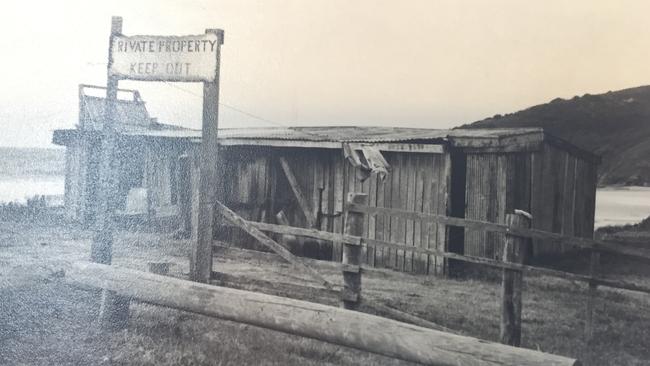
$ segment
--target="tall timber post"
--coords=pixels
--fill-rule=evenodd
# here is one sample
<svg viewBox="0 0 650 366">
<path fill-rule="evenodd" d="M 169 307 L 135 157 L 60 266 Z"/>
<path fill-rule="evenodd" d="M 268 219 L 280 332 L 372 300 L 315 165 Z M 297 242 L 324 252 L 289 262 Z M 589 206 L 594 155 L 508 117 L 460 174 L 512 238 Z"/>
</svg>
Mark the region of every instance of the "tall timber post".
<svg viewBox="0 0 650 366">
<path fill-rule="evenodd" d="M 206 34 L 215 34 L 219 38 L 216 50 L 217 56 L 216 74 L 213 80 L 204 82 L 203 91 L 202 138 L 200 153 L 199 203 L 198 222 L 196 241 L 192 251 L 191 279 L 194 281 L 207 283 L 210 279 L 212 268 L 212 244 L 215 206 L 217 197 L 218 177 L 217 155 L 218 149 L 217 137 L 218 129 L 219 81 L 220 47 L 223 43 L 223 30 L 207 29 Z"/>
<path fill-rule="evenodd" d="M 116 177 L 114 173 L 116 142 L 117 138 L 116 129 L 116 109 L 118 85 L 119 79 L 111 73 L 111 64 L 110 57 L 112 50 L 114 38 L 122 33 L 122 17 L 112 17 L 109 44 L 109 62 L 107 70 L 107 85 L 104 123 L 102 127 L 100 160 L 97 187 L 97 195 L 95 225 L 95 231 L 91 248 L 91 261 L 103 264 L 111 264 L 112 260 L 113 233 L 114 229 L 113 214 L 115 206 L 113 202 L 116 189 Z M 103 290 L 101 299 L 100 312 L 100 322 L 103 327 L 120 328 L 126 326 L 128 319 L 129 300 L 119 296 L 111 291 Z"/>
<path fill-rule="evenodd" d="M 147 35 L 126 36 L 122 34 L 122 17 L 112 17 L 107 74 L 107 90 L 105 106 L 105 120 L 102 128 L 101 151 L 97 192 L 95 231 L 91 248 L 91 261 L 103 264 L 111 264 L 114 228 L 113 220 L 117 182 L 115 167 L 119 163 L 117 121 L 117 96 L 119 80 L 128 80 L 174 82 L 203 82 L 203 135 L 201 150 L 201 167 L 199 203 L 199 223 L 197 239 L 192 251 L 192 266 L 191 277 L 194 281 L 209 282 L 212 266 L 212 240 L 218 176 L 217 163 L 217 145 L 220 47 L 223 43 L 223 30 L 207 29 L 203 35 L 169 36 Z M 130 299 L 118 296 L 113 291 L 103 290 L 100 311 L 100 325 L 112 328 L 122 328 L 127 325 Z"/>
</svg>

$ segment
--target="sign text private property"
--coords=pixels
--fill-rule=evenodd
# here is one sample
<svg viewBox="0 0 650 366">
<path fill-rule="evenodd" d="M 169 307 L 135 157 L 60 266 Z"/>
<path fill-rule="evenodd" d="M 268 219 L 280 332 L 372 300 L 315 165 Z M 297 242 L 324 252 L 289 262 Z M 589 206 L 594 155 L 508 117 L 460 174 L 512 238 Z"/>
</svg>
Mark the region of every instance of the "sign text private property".
<svg viewBox="0 0 650 366">
<path fill-rule="evenodd" d="M 114 36 L 111 47 L 110 74 L 122 79 L 153 81 L 211 82 L 216 78 L 218 50 L 218 36 L 214 33 L 207 33 L 202 35 L 180 36 Z"/>
</svg>

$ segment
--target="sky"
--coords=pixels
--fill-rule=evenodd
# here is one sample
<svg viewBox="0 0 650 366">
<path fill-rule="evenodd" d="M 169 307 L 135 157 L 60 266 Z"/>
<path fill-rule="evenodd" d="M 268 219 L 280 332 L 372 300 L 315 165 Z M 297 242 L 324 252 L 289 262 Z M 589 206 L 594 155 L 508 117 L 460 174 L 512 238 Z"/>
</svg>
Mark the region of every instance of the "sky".
<svg viewBox="0 0 650 366">
<path fill-rule="evenodd" d="M 332 0 L 144 1 L 54 1 L 5 0 L 0 15 L 0 125 L 0 146 L 50 147 L 53 129 L 74 128 L 78 117 L 78 83 L 105 85 L 111 15 L 123 16 L 123 34 L 173 35 L 202 34 L 207 27 L 225 30 L 225 42 L 222 48 L 219 123 L 221 127 L 335 125 L 371 125 L 436 128 L 448 128 L 494 115 L 517 111 L 549 100 L 650 84 L 650 2 L 578 0 L 567 1 L 445 0 L 435 1 Z M 201 128 L 201 83 L 172 83 L 120 81 L 120 87 L 139 89 L 151 114 L 162 122 Z"/>
</svg>

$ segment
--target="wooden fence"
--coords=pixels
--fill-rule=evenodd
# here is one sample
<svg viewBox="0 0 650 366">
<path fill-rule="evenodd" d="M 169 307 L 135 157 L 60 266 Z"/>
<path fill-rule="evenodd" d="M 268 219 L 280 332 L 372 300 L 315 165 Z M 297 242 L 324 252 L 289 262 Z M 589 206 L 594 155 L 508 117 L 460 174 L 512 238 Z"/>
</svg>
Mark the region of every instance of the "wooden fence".
<svg viewBox="0 0 650 366">
<path fill-rule="evenodd" d="M 524 273 L 534 273 L 568 280 L 589 283 L 589 300 L 587 306 L 585 333 L 589 341 L 592 337 L 594 304 L 598 286 L 641 292 L 650 294 L 650 286 L 614 279 L 608 279 L 598 275 L 599 252 L 608 252 L 650 260 L 650 251 L 636 246 L 620 245 L 616 242 L 568 236 L 530 228 L 532 217 L 521 211 L 507 215 L 507 224 L 503 224 L 395 209 L 368 206 L 366 194 L 350 193 L 345 206 L 345 232 L 341 234 L 274 224 L 246 221 L 219 203 L 219 210 L 227 220 L 257 238 L 273 250 L 278 246 L 283 248 L 278 254 L 323 283 L 327 289 L 332 290 L 334 286 L 319 275 L 313 275 L 314 270 L 303 264 L 303 260 L 294 256 L 285 248 L 268 237 L 262 232 L 309 237 L 343 244 L 343 261 L 341 265 L 344 282 L 340 290 L 342 306 L 347 309 L 357 309 L 362 302 L 397 317 L 398 319 L 434 329 L 444 329 L 444 327 L 382 305 L 373 299 L 362 298 L 362 269 L 360 254 L 362 246 L 403 250 L 496 268 L 502 270 L 502 302 L 500 339 L 502 343 L 518 346 L 521 341 L 521 307 L 522 277 Z M 361 237 L 365 215 L 383 215 L 464 228 L 468 230 L 476 230 L 506 234 L 505 248 L 502 260 L 470 256 L 438 250 Z M 592 251 L 590 273 L 586 275 L 523 264 L 524 245 L 527 239 L 546 239 L 550 242 L 567 244 Z"/>
<path fill-rule="evenodd" d="M 643 248 L 617 245 L 609 241 L 570 237 L 529 228 L 531 218 L 522 212 L 508 214 L 507 225 L 445 216 L 368 206 L 366 194 L 350 193 L 346 202 L 344 234 L 338 234 L 311 229 L 247 221 L 219 202 L 214 207 L 223 220 L 245 231 L 301 271 L 316 279 L 323 289 L 312 287 L 311 291 L 329 296 L 339 294 L 343 313 L 365 307 L 398 320 L 415 324 L 412 329 L 400 323 L 355 312 L 358 318 L 314 304 L 279 298 L 262 299 L 265 295 L 248 292 L 231 293 L 219 287 L 200 284 L 189 285 L 184 281 L 96 264 L 78 264 L 68 277 L 72 282 L 105 289 L 117 302 L 109 315 L 119 327 L 125 326 L 128 315 L 128 302 L 133 299 L 238 321 L 327 341 L 393 357 L 429 364 L 457 364 L 459 359 L 465 359 L 472 364 L 535 365 L 549 364 L 564 365 L 578 365 L 578 361 L 528 350 L 514 351 L 510 348 L 498 349 L 490 343 L 456 335 L 452 331 L 434 323 L 389 307 L 372 298 L 362 295 L 362 265 L 360 255 L 362 246 L 370 246 L 404 250 L 502 269 L 501 343 L 518 347 L 521 340 L 521 299 L 523 274 L 530 272 L 570 280 L 587 282 L 590 287 L 586 329 L 589 337 L 593 329 L 593 301 L 598 286 L 650 293 L 648 286 L 597 276 L 599 252 L 606 251 L 650 260 L 650 252 Z M 505 233 L 503 260 L 476 257 L 362 237 L 363 225 L 367 215 L 387 215 L 409 220 L 415 220 L 490 232 Z M 523 247 L 526 240 L 533 238 L 549 239 L 593 251 L 590 275 L 584 275 L 523 264 Z M 343 274 L 343 286 L 336 286 L 310 266 L 308 260 L 294 256 L 285 245 L 270 238 L 266 233 L 301 236 L 341 243 L 343 247 L 343 262 L 335 264 Z M 211 272 L 211 278 L 223 285 L 258 291 L 270 287 L 287 293 L 302 292 L 306 287 L 295 285 L 283 286 L 273 283 Z M 232 297 L 241 300 L 242 311 L 234 311 L 235 307 L 220 304 Z M 273 312 L 303 311 L 300 320 L 291 316 L 277 318 Z M 254 302 L 278 307 L 265 314 L 251 306 Z M 205 299 L 208 292 L 213 300 L 206 302 L 192 299 Z M 353 334 L 347 325 L 351 323 L 358 325 Z M 327 314 L 327 322 L 322 322 L 323 314 Z M 404 339 L 413 339 L 412 343 L 405 343 Z M 336 327 L 330 323 L 335 317 Z M 387 333 L 389 337 L 375 337 Z"/>
</svg>

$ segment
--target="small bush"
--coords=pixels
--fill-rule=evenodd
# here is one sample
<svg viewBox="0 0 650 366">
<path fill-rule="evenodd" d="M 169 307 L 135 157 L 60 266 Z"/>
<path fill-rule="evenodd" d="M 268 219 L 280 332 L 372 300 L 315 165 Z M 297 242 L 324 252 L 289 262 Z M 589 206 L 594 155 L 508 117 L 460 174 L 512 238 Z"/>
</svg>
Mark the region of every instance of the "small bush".
<svg viewBox="0 0 650 366">
<path fill-rule="evenodd" d="M 12 202 L 0 204 L 0 220 L 7 222 L 32 222 L 45 220 L 50 221 L 54 215 L 53 209 L 48 206 L 45 196 L 37 195 L 27 199 L 26 203 L 20 203 Z"/>
</svg>

